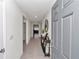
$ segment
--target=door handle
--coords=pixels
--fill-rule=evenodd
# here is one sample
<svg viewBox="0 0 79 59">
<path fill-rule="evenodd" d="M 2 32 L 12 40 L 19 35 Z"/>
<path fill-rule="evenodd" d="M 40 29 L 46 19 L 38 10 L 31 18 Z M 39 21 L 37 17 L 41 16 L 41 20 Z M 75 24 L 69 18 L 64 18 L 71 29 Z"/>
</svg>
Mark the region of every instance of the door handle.
<svg viewBox="0 0 79 59">
<path fill-rule="evenodd" d="M 4 48 L 0 50 L 0 53 L 5 53 L 5 48 Z"/>
</svg>

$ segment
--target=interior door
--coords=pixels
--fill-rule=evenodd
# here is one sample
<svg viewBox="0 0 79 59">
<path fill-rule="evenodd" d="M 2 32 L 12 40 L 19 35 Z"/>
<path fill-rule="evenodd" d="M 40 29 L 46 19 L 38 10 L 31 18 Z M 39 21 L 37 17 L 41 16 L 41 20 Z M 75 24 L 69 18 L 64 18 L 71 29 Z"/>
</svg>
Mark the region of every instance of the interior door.
<svg viewBox="0 0 79 59">
<path fill-rule="evenodd" d="M 72 0 L 62 0 L 57 0 L 57 1 L 53 7 L 53 11 L 52 9 L 53 13 L 52 12 L 53 16 L 53 23 L 52 21 L 53 25 L 53 45 L 54 45 L 52 50 L 53 50 L 52 54 L 53 52 L 53 59 L 71 59 L 71 42 L 72 28 L 72 21 L 73 15 L 72 8 L 73 10 L 72 5 Z M 63 5 L 62 2 L 62 1 L 63 1 Z"/>
<path fill-rule="evenodd" d="M 26 23 L 23 23 L 23 39 L 25 42 L 26 38 Z"/>
<path fill-rule="evenodd" d="M 62 5 L 61 0 L 59 0 L 57 1 L 56 2 L 53 7 L 52 10 L 52 42 L 51 46 L 54 46 L 51 48 L 52 52 L 51 55 L 53 56 L 52 59 L 60 59 L 59 56 L 61 53 L 60 54 L 61 50 L 61 17 L 60 19 L 61 15 L 61 6 L 62 8 L 61 3 Z"/>
<path fill-rule="evenodd" d="M 3 12 L 2 8 L 3 10 L 2 6 L 2 2 L 0 2 L 0 59 L 3 59 L 3 54 L 4 56 L 3 52 L 4 48 L 3 50 Z"/>
<path fill-rule="evenodd" d="M 63 34 L 62 37 L 62 43 L 61 47 L 62 47 L 61 51 L 63 56 L 63 59 L 71 59 L 71 49 L 72 35 L 72 27 L 73 15 L 73 11 L 72 8 L 73 10 L 72 5 L 71 1 L 73 0 L 68 0 L 68 1 L 67 5 L 65 2 L 63 2 L 64 6 L 63 4 L 63 9 L 62 13 L 63 11 L 62 20 L 62 31 L 63 29 L 62 34 Z M 64 0 L 64 1 L 65 1 L 66 0 Z"/>
</svg>

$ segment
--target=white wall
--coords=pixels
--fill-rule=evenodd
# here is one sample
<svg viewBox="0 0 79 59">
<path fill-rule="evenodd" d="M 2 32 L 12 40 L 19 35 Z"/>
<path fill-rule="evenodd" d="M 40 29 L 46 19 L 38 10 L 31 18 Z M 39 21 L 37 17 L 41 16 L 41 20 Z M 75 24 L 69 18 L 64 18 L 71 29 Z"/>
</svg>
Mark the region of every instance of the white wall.
<svg viewBox="0 0 79 59">
<path fill-rule="evenodd" d="M 3 47 L 4 49 L 3 44 L 3 5 L 1 1 L 0 2 L 0 51 Z M 0 59 L 3 59 L 3 55 L 4 54 L 0 53 Z"/>
<path fill-rule="evenodd" d="M 27 46 L 30 40 L 30 21 L 28 20 L 26 20 L 26 42 Z"/>
<path fill-rule="evenodd" d="M 0 42 L 1 40 L 0 45 L 0 49 L 4 48 L 2 46 L 3 42 L 2 38 L 3 40 L 3 6 L 1 0 L 0 3 Z"/>
<path fill-rule="evenodd" d="M 23 42 L 22 44 L 23 40 L 23 25 L 22 16 L 21 12 L 14 2 L 14 0 L 5 0 L 5 4 L 4 9 L 5 7 L 4 13 L 5 11 L 5 17 L 7 17 L 3 19 L 6 21 L 6 26 L 5 24 L 6 28 L 6 59 L 20 59 L 21 56 L 23 51 L 23 44 L 22 46 Z"/>
<path fill-rule="evenodd" d="M 48 16 L 47 14 L 48 23 L 49 23 L 48 27 L 49 31 L 48 29 L 48 34 L 51 41 L 51 26 L 52 28 L 51 23 L 52 22 L 51 19 L 52 21 L 51 16 L 51 12 L 49 12 Z"/>
<path fill-rule="evenodd" d="M 45 21 L 47 18 L 48 22 L 48 35 L 51 40 L 51 10 L 46 17 L 44 19 L 42 23 L 42 30 L 44 30 L 45 26 Z"/>
<path fill-rule="evenodd" d="M 53 6 L 57 0 L 51 0 L 53 1 L 52 6 L 49 11 L 47 15 L 42 22 L 42 31 L 45 27 L 44 28 L 45 24 L 45 19 L 47 19 L 49 24 L 48 25 L 48 35 L 51 41 L 52 34 L 51 31 L 52 33 L 51 29 L 52 25 L 51 26 L 52 18 L 51 19 L 52 15 L 51 16 L 52 12 L 51 11 Z"/>
</svg>

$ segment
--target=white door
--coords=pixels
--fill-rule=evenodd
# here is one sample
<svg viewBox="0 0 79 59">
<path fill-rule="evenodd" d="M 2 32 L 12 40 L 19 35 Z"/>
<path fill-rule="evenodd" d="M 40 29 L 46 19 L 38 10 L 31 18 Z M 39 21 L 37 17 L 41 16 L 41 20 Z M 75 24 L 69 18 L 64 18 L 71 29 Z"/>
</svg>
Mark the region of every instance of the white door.
<svg viewBox="0 0 79 59">
<path fill-rule="evenodd" d="M 3 9 L 2 2 L 0 2 L 0 59 L 4 59 L 3 58 L 4 53 L 3 55 L 4 52 L 3 49 L 4 51 L 3 46 Z"/>
<path fill-rule="evenodd" d="M 54 6 L 53 9 L 53 23 L 52 21 L 53 25 L 53 46 L 54 44 L 53 51 L 53 59 L 71 59 L 71 47 L 72 33 L 72 25 L 73 15 L 72 8 L 73 10 L 72 5 L 72 0 L 58 0 L 57 1 Z M 63 5 L 61 2 L 63 1 Z"/>
<path fill-rule="evenodd" d="M 66 59 L 71 59 L 71 48 L 72 34 L 72 29 L 73 31 L 72 26 L 73 16 L 73 12 L 72 8 L 73 10 L 72 5 L 72 0 L 66 0 L 68 1 L 64 0 L 63 1 L 63 5 L 62 18 L 62 23 L 61 21 L 62 25 L 61 23 L 62 27 L 62 39 L 61 48 L 62 46 L 61 50 L 63 57 L 61 58 Z"/>
<path fill-rule="evenodd" d="M 52 57 L 53 55 L 52 59 L 62 59 L 58 56 L 61 54 L 61 13 L 62 9 L 61 11 L 62 7 L 62 2 L 63 1 L 60 0 L 56 1 L 56 2 L 53 7 L 52 10 L 52 36 L 53 34 L 52 38 L 52 42 L 51 46 L 53 46 L 51 50 L 52 50 Z"/>
</svg>

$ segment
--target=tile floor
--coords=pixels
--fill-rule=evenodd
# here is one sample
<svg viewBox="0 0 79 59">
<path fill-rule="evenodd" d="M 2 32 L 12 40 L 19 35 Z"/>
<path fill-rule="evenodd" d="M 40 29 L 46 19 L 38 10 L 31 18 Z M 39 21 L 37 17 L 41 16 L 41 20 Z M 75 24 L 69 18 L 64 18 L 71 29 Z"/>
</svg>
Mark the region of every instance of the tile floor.
<svg viewBox="0 0 79 59">
<path fill-rule="evenodd" d="M 45 57 L 42 50 L 41 46 L 40 39 L 31 39 L 29 44 L 28 45 L 28 46 L 23 45 L 26 46 L 24 48 L 24 52 L 21 58 L 22 59 L 50 59 L 50 57 Z"/>
</svg>

